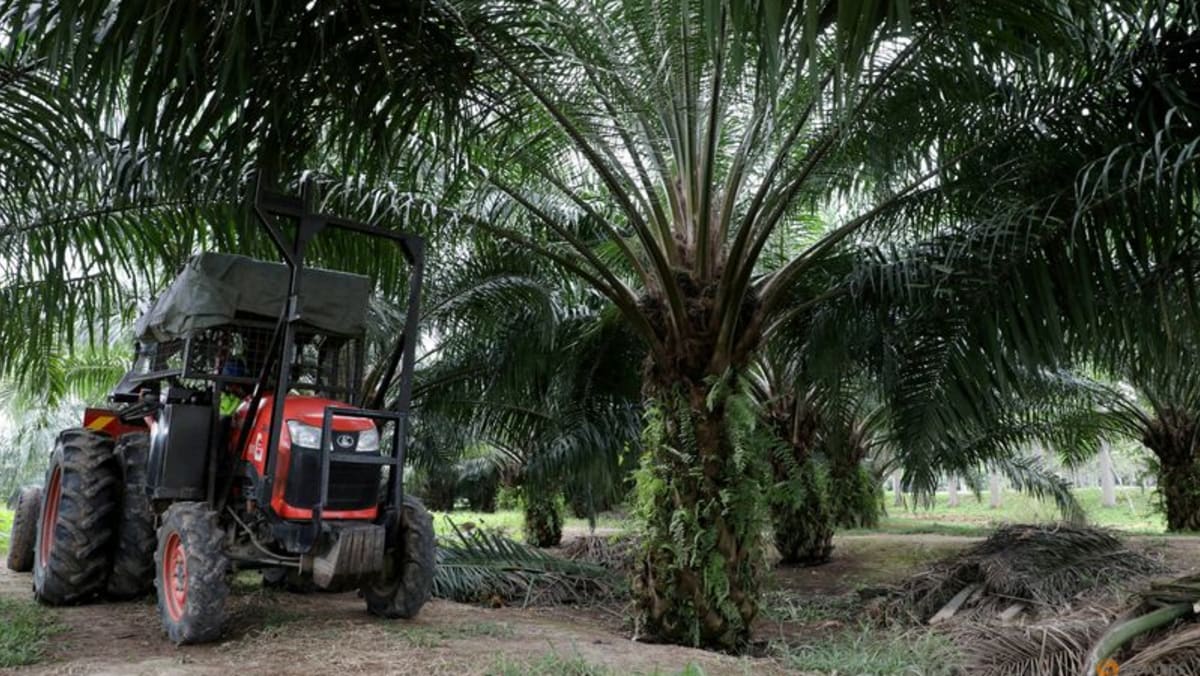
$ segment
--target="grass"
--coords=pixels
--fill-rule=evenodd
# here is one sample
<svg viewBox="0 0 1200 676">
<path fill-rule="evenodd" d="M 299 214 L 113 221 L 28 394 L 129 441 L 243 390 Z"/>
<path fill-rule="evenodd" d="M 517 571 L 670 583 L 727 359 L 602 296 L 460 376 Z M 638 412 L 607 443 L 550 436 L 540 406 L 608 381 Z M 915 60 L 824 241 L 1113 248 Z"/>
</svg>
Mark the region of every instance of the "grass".
<svg viewBox="0 0 1200 676">
<path fill-rule="evenodd" d="M 915 629 L 904 631 L 876 629 L 864 625 L 855 627 L 811 643 L 796 645 L 780 642 L 772 644 L 771 652 L 787 667 L 801 671 L 862 676 L 887 676 L 900 675 L 923 676 L 946 676 L 959 673 L 956 664 L 959 658 L 956 648 L 949 638 L 923 629 Z"/>
<path fill-rule="evenodd" d="M 447 627 L 422 627 L 400 622 L 384 622 L 380 624 L 390 632 L 394 633 L 415 648 L 433 648 L 442 647 L 447 641 L 480 638 L 491 638 L 508 639 L 514 637 L 516 632 L 510 624 L 503 622 L 480 621 Z"/>
<path fill-rule="evenodd" d="M 557 652 L 551 652 L 531 661 L 522 661 L 504 657 L 497 660 L 485 673 L 489 676 L 616 676 L 622 673 L 605 666 L 589 662 L 580 655 L 563 655 Z M 704 676 L 704 671 L 698 666 L 690 663 L 678 672 L 667 672 L 675 676 Z M 665 674 L 657 670 L 649 673 L 658 676 Z"/>
<path fill-rule="evenodd" d="M 608 676 L 613 673 L 605 667 L 588 662 L 580 656 L 563 656 L 553 651 L 536 660 L 527 662 L 516 661 L 506 657 L 498 660 L 485 672 L 488 676 Z"/>
<path fill-rule="evenodd" d="M 892 507 L 893 495 L 889 492 L 885 494 L 888 513 L 876 528 L 842 531 L 848 535 L 876 533 L 987 536 L 997 526 L 1009 523 L 1044 523 L 1058 521 L 1059 513 L 1052 501 L 1045 501 L 1014 491 L 1005 491 L 1000 508 L 990 509 L 986 493 L 978 497 L 969 492 L 961 492 L 959 506 L 948 507 L 946 492 L 937 493 L 932 506 Z M 1074 493 L 1084 510 L 1089 524 L 1106 527 L 1132 534 L 1164 534 L 1165 518 L 1157 511 L 1155 491 L 1130 487 L 1117 488 L 1117 506 L 1102 507 L 1100 488 L 1076 488 Z M 499 510 L 493 513 L 463 511 L 434 512 L 436 532 L 440 535 L 451 535 L 452 529 L 446 517 L 461 527 L 466 524 L 498 530 L 517 540 L 523 540 L 523 516 L 520 510 Z M 631 522 L 606 513 L 597 520 L 597 527 L 623 530 L 630 529 Z M 586 530 L 588 526 L 586 519 L 566 518 L 565 526 Z"/>
<path fill-rule="evenodd" d="M 832 621 L 841 622 L 849 622 L 862 611 L 862 602 L 856 594 L 800 596 L 788 590 L 770 590 L 764 592 L 760 601 L 760 615 L 764 620 L 812 624 Z"/>
<path fill-rule="evenodd" d="M 11 525 L 13 512 L 4 508 L 0 508 L 0 556 L 6 555 L 8 550 L 8 540 L 11 529 Z"/>
<path fill-rule="evenodd" d="M 969 492 L 960 493 L 960 504 L 953 508 L 948 506 L 946 493 L 937 493 L 933 506 L 910 508 L 892 506 L 893 494 L 889 492 L 885 497 L 889 514 L 874 531 L 907 534 L 927 533 L 961 535 L 986 535 L 993 527 L 1006 523 L 1026 523 L 1053 522 L 1060 516 L 1052 501 L 1042 501 L 1014 491 L 1005 491 L 1000 508 L 990 509 L 986 492 L 978 498 Z M 1165 520 L 1155 505 L 1156 495 L 1153 491 L 1122 487 L 1117 489 L 1117 505 L 1112 507 L 1101 506 L 1101 492 L 1099 488 L 1076 488 L 1074 493 L 1084 510 L 1090 524 L 1138 534 L 1162 534 L 1165 530 Z"/>
<path fill-rule="evenodd" d="M 9 668 L 37 663 L 43 656 L 47 642 L 61 630 L 61 626 L 56 623 L 51 612 L 32 601 L 25 601 L 0 598 L 0 668 Z"/>
</svg>

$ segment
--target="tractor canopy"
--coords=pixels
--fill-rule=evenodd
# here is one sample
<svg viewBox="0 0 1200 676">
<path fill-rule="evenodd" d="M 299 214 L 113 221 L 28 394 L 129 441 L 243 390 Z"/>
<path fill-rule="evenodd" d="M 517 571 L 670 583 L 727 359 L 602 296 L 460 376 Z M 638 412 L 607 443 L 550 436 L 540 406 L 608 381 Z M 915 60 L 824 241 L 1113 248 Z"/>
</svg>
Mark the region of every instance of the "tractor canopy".
<svg viewBox="0 0 1200 676">
<path fill-rule="evenodd" d="M 278 319 L 285 305 L 289 286 L 289 270 L 285 264 L 272 263 L 237 255 L 207 252 L 193 256 L 172 283 L 136 322 L 135 333 L 138 339 L 147 342 L 167 342 L 185 337 L 195 331 L 231 323 L 237 318 Z M 299 281 L 299 306 L 301 322 L 323 333 L 353 336 L 365 333 L 367 308 L 371 287 L 370 280 L 366 276 L 305 267 Z"/>
</svg>

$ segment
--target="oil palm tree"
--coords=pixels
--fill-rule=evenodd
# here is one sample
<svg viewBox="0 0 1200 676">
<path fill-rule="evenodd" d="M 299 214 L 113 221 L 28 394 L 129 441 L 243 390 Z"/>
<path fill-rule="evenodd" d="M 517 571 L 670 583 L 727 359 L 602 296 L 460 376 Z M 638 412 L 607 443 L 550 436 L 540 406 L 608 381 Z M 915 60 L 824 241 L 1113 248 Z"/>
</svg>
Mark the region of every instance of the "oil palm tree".
<svg viewBox="0 0 1200 676">
<path fill-rule="evenodd" d="M 1196 353 L 1189 340 L 1165 339 L 1162 348 L 1129 361 L 1117 375 L 1121 384 L 1110 388 L 1111 396 L 1107 405 L 1115 432 L 1140 442 L 1152 455 L 1151 469 L 1155 475 L 1159 500 L 1169 531 L 1200 531 L 1200 504 L 1196 488 L 1200 475 L 1200 386 L 1194 366 Z"/>
<path fill-rule="evenodd" d="M 762 458 L 771 442 L 746 398 L 743 377 L 754 356 L 798 312 L 821 309 L 843 294 L 869 306 L 871 293 L 846 274 L 843 256 L 875 235 L 916 247 L 926 239 L 972 237 L 976 231 L 945 232 L 923 207 L 936 200 L 942 177 L 955 175 L 968 160 L 1003 148 L 1007 134 L 1041 125 L 1061 107 L 1056 88 L 1022 88 L 1018 107 L 997 75 L 1037 82 L 1037 69 L 1056 49 L 1068 54 L 1099 25 L 1083 5 L 960 3 L 952 9 L 918 3 L 806 3 L 773 13 L 736 4 L 612 2 L 542 12 L 538 19 L 508 31 L 469 30 L 506 98 L 492 128 L 491 143 L 471 148 L 476 192 L 457 216 L 463 224 L 523 244 L 580 276 L 610 299 L 647 347 L 644 389 L 651 414 L 646 431 L 647 456 L 639 480 L 645 536 L 637 588 L 643 626 L 649 633 L 693 644 L 730 648 L 744 643 L 756 612 L 760 559 L 759 534 L 764 516 Z M 928 93 L 965 80 L 972 86 L 933 101 Z M 873 266 L 860 274 L 887 274 L 886 266 Z M 885 310 L 870 319 L 888 321 Z"/>
<path fill-rule="evenodd" d="M 1055 501 L 1066 520 L 1080 521 L 1083 512 L 1066 482 L 1024 452 L 1034 441 L 1052 448 L 1070 463 L 1094 455 L 1102 437 L 1113 429 L 1109 387 L 1069 373 L 1023 373 L 1016 383 L 1001 391 L 991 381 L 974 382 L 951 375 L 956 392 L 952 397 L 927 400 L 920 410 L 912 406 L 908 382 L 887 377 L 896 365 L 864 359 L 857 369 L 833 377 L 819 372 L 819 364 L 837 357 L 817 352 L 793 352 L 785 348 L 791 341 L 776 341 L 761 352 L 752 371 L 749 386 L 760 412 L 779 439 L 770 456 L 772 483 L 769 493 L 775 543 L 783 563 L 809 565 L 824 563 L 830 557 L 834 529 L 875 526 L 882 512 L 881 477 L 894 471 L 901 471 L 905 484 L 919 500 L 931 498 L 943 473 L 971 476 L 984 465 L 1004 475 L 1022 491 Z M 906 420 L 915 415 L 937 421 L 937 433 L 923 437 L 907 436 Z M 892 337 L 896 355 L 920 346 L 906 346 Z M 971 401 L 973 409 L 957 408 L 951 401 Z M 974 354 L 964 351 L 962 359 L 976 358 Z M 817 348 L 807 341 L 803 346 L 810 351 Z M 951 367 L 952 375 L 965 369 Z M 896 407 L 907 404 L 902 415 Z"/>
<path fill-rule="evenodd" d="M 914 395 L 903 402 L 906 445 L 938 435 L 939 419 L 918 414 L 924 403 L 937 398 L 961 402 L 954 385 L 992 377 L 1000 391 L 1029 370 L 1071 368 L 1135 386 L 1142 399 L 1112 391 L 1099 406 L 1111 407 L 1110 432 L 1142 440 L 1173 467 L 1158 469 L 1185 484 L 1195 476 L 1197 455 L 1186 442 L 1190 401 L 1187 337 L 1196 331 L 1195 265 L 1196 121 L 1200 113 L 1200 90 L 1192 64 L 1200 49 L 1193 36 L 1200 21 L 1196 2 L 1143 6 L 1124 18 L 1104 25 L 1100 39 L 1086 41 L 1073 67 L 1036 86 L 1057 102 L 1056 114 L 1014 131 L 1004 119 L 984 117 L 976 121 L 982 129 L 1009 129 L 1004 147 L 986 149 L 965 159 L 959 171 L 943 176 L 938 191 L 913 204 L 906 219 L 938 225 L 932 238 L 881 247 L 878 266 L 863 266 L 855 285 L 868 291 L 844 312 L 861 313 L 863 301 L 881 313 L 900 306 L 914 309 L 907 319 L 889 316 L 893 332 L 913 334 L 894 372 Z M 1180 488 L 1166 488 L 1163 496 L 1171 528 L 1195 528 L 1200 507 Z M 1013 78 L 1004 87 L 1019 102 L 1028 83 Z M 954 359 L 966 348 L 975 352 L 973 360 Z M 843 331 L 844 314 L 826 330 Z"/>
<path fill-rule="evenodd" d="M 451 19 L 439 4 L 362 2 L 336 8 L 290 3 L 234 2 L 217 6 L 112 4 L 105 7 L 16 1 L 0 4 L 0 201 L 0 250 L 8 262 L 2 272 L 5 354 L 0 355 L 0 371 L 18 378 L 26 363 L 75 341 L 79 314 L 98 327 L 112 314 L 133 315 L 136 298 L 150 294 L 197 249 L 216 249 L 274 256 L 267 241 L 255 237 L 248 213 L 241 209 L 249 174 L 285 186 L 300 168 L 385 167 L 396 177 L 398 142 L 417 130 L 446 129 L 474 72 L 470 50 L 458 46 L 460 12 Z M 393 289 L 401 268 L 397 257 L 367 246 L 339 243 L 316 254 L 328 266 L 370 268 Z M 406 228 L 418 231 L 425 221 L 414 217 Z M 357 116 L 367 125 L 348 123 Z"/>
</svg>

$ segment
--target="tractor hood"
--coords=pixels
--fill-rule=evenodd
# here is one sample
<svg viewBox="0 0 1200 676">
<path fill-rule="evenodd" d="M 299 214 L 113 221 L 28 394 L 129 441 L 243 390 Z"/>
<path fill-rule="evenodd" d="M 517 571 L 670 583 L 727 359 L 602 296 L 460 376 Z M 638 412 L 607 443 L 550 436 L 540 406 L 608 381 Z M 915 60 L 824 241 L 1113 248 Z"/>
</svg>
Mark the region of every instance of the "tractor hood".
<svg viewBox="0 0 1200 676">
<path fill-rule="evenodd" d="M 283 416 L 284 421 L 295 420 L 317 427 L 322 426 L 325 408 L 330 406 L 345 408 L 350 406 L 345 403 L 320 397 L 289 395 L 284 399 Z M 333 420 L 333 429 L 339 431 L 360 431 L 376 427 L 371 419 L 349 416 L 334 415 Z M 272 395 L 265 395 L 261 400 L 258 408 L 259 414 L 257 424 L 267 424 L 273 400 Z M 238 411 L 238 416 L 244 416 L 249 406 L 249 401 L 244 401 Z"/>
<path fill-rule="evenodd" d="M 182 338 L 194 331 L 228 323 L 238 316 L 251 316 L 262 319 L 278 319 L 286 302 L 290 271 L 285 264 L 267 262 L 231 254 L 201 253 L 191 258 L 173 282 L 138 320 L 135 326 L 136 337 L 143 341 L 164 342 Z M 367 308 L 371 287 L 370 279 L 360 275 L 306 267 L 301 274 L 299 290 L 301 321 L 323 332 L 349 336 L 365 333 Z"/>
</svg>

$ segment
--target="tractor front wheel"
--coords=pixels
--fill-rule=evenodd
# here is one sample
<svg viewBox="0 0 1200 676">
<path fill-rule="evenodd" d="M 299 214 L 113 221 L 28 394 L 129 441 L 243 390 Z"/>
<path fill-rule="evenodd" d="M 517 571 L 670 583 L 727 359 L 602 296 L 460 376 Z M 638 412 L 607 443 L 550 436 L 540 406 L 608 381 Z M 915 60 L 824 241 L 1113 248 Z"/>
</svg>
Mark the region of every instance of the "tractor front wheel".
<svg viewBox="0 0 1200 676">
<path fill-rule="evenodd" d="M 29 572 L 33 566 L 38 517 L 41 508 L 42 490 L 40 486 L 31 486 L 21 489 L 13 516 L 10 534 L 7 564 L 10 569 L 17 572 Z"/>
<path fill-rule="evenodd" d="M 51 605 L 61 605 L 81 602 L 104 590 L 109 566 L 119 495 L 120 470 L 114 458 L 112 438 L 86 429 L 71 429 L 60 433 L 50 460 L 38 523 L 33 570 L 34 595 L 38 600 Z"/>
<path fill-rule="evenodd" d="M 225 619 L 225 602 L 229 591 L 226 577 L 228 562 L 222 548 L 223 534 L 215 513 L 203 502 L 181 502 L 168 507 L 157 535 L 158 544 L 155 559 L 157 599 L 162 624 L 170 640 L 178 645 L 207 642 L 219 638 Z"/>
<path fill-rule="evenodd" d="M 385 572 L 376 582 L 362 589 L 370 613 L 390 619 L 415 617 L 421 608 L 431 597 L 436 561 L 436 548 L 432 517 L 420 501 L 405 495 L 401 512 L 399 545 L 390 553 L 391 559 L 386 563 Z"/>
</svg>

